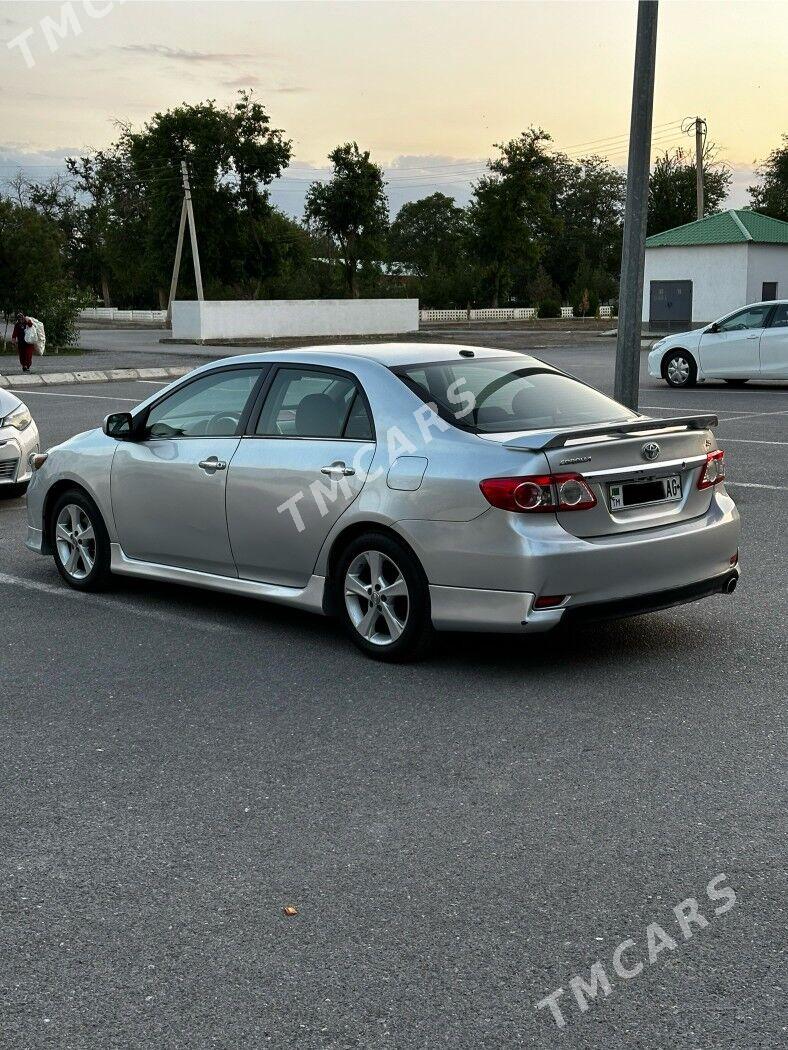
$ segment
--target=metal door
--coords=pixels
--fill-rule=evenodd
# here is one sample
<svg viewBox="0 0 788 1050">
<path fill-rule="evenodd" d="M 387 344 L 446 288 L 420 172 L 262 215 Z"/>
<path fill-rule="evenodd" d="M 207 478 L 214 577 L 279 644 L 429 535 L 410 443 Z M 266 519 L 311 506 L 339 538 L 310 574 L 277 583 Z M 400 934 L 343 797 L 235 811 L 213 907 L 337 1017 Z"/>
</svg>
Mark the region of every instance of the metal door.
<svg viewBox="0 0 788 1050">
<path fill-rule="evenodd" d="M 679 281 L 650 281 L 650 304 L 649 323 L 664 327 L 679 328 L 683 326 L 689 326 L 692 320 L 692 302 L 693 282 L 688 280 Z"/>
</svg>

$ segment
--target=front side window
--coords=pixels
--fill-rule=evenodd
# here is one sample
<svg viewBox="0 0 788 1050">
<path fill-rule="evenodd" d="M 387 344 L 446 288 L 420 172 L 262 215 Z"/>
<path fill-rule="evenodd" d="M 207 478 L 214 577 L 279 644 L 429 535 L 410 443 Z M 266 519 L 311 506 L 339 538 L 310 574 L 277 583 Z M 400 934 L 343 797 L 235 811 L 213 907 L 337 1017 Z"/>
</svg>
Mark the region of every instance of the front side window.
<svg viewBox="0 0 788 1050">
<path fill-rule="evenodd" d="M 231 437 L 236 435 L 243 412 L 260 374 L 260 370 L 249 368 L 211 373 L 179 388 L 151 409 L 147 418 L 147 434 L 149 438 L 214 437 Z"/>
<path fill-rule="evenodd" d="M 277 373 L 266 398 L 256 430 L 257 435 L 279 437 L 339 439 L 344 437 L 370 441 L 372 429 L 365 403 L 352 379 L 336 374 L 302 368 L 282 368 Z"/>
<path fill-rule="evenodd" d="M 396 369 L 396 373 L 427 403 L 434 403 L 442 415 L 459 426 L 482 432 L 505 432 L 585 425 L 607 422 L 619 422 L 636 417 L 628 409 L 599 392 L 570 377 L 539 368 L 520 367 L 508 360 L 491 360 L 472 362 L 450 362 Z"/>
<path fill-rule="evenodd" d="M 763 328 L 771 306 L 764 305 L 762 306 L 753 306 L 737 313 L 718 324 L 718 332 L 732 332 Z"/>
</svg>

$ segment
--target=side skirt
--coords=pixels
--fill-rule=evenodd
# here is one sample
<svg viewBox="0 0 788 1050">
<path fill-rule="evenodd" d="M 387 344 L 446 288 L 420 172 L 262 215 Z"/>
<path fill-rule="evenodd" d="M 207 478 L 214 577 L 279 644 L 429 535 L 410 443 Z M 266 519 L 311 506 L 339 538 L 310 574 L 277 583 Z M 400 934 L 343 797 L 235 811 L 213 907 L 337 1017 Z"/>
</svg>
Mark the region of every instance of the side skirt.
<svg viewBox="0 0 788 1050">
<path fill-rule="evenodd" d="M 297 588 L 227 577 L 179 567 L 156 564 L 128 558 L 117 543 L 112 543 L 110 569 L 114 574 L 153 579 L 243 596 L 300 608 L 323 615 L 323 601 L 325 586 L 325 577 L 312 575 L 305 588 Z"/>
</svg>

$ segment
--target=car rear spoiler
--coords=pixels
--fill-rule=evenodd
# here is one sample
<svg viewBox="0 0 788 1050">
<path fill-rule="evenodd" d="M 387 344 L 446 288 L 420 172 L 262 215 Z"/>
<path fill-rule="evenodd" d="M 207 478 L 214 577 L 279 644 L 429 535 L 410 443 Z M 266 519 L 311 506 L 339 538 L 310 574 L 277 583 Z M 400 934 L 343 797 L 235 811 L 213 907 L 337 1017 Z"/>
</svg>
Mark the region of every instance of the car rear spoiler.
<svg viewBox="0 0 788 1050">
<path fill-rule="evenodd" d="M 545 451 L 563 447 L 570 442 L 595 437 L 625 438 L 640 433 L 682 428 L 695 431 L 700 431 L 716 427 L 719 421 L 716 415 L 680 416 L 657 419 L 643 419 L 613 424 L 597 424 L 592 426 L 538 431 L 522 435 L 503 443 L 506 448 L 525 451 Z"/>
</svg>

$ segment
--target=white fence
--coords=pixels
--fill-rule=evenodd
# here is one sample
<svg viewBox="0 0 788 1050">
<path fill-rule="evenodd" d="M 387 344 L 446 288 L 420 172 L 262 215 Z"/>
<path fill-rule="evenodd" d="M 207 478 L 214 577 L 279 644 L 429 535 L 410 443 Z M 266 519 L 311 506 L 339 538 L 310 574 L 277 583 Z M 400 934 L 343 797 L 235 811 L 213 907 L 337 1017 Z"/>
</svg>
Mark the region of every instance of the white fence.
<svg viewBox="0 0 788 1050">
<path fill-rule="evenodd" d="M 420 309 L 419 314 L 420 323 L 484 321 L 529 320 L 537 318 L 538 312 L 536 308 L 485 308 L 465 310 L 461 309 Z M 600 306 L 598 313 L 599 319 L 609 319 L 612 315 L 612 308 L 608 306 Z M 561 309 L 561 319 L 567 319 L 574 318 L 573 307 L 564 305 Z"/>
<path fill-rule="evenodd" d="M 529 320 L 537 318 L 537 308 L 484 308 L 467 310 L 463 309 L 420 309 L 419 314 L 420 323 L 479 321 Z M 84 309 L 80 312 L 79 319 L 112 322 L 131 322 L 166 323 L 166 310 L 127 310 L 101 307 Z M 600 306 L 598 313 L 599 319 L 610 319 L 612 315 L 611 306 Z M 561 319 L 573 318 L 572 307 L 561 307 Z"/>
<path fill-rule="evenodd" d="M 537 310 L 533 308 L 482 308 L 469 310 L 457 309 L 444 310 L 434 309 L 423 309 L 419 311 L 420 322 L 473 321 L 528 320 L 537 317 Z"/>
<path fill-rule="evenodd" d="M 100 308 L 88 308 L 81 311 L 78 316 L 80 320 L 89 320 L 113 322 L 119 321 L 164 323 L 166 319 L 166 310 L 128 310 L 102 307 Z"/>
</svg>

